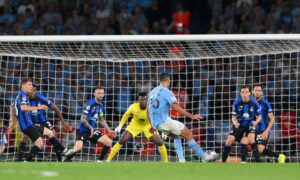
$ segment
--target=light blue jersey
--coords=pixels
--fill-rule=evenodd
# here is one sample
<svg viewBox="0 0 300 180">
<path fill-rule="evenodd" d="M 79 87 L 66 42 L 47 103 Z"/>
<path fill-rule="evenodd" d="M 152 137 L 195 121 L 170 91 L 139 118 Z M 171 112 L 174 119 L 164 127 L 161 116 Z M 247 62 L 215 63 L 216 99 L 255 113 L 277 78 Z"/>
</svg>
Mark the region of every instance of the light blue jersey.
<svg viewBox="0 0 300 180">
<path fill-rule="evenodd" d="M 151 123 L 154 128 L 158 128 L 159 125 L 167 120 L 167 118 L 169 115 L 169 111 L 173 103 L 177 103 L 177 100 L 173 93 L 167 88 L 160 85 L 159 85 L 151 91 L 150 92 L 148 96 L 148 112 Z"/>
</svg>

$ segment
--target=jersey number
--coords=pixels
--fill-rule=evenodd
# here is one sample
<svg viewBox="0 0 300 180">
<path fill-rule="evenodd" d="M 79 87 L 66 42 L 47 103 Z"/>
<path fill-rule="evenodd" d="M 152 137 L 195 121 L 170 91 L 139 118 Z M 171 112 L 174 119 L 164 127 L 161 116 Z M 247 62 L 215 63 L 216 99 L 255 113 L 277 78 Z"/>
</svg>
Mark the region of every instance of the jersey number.
<svg viewBox="0 0 300 180">
<path fill-rule="evenodd" d="M 154 107 L 156 110 L 158 108 L 160 103 L 158 99 L 154 98 L 151 98 L 151 102 L 150 102 L 153 108 Z"/>
</svg>

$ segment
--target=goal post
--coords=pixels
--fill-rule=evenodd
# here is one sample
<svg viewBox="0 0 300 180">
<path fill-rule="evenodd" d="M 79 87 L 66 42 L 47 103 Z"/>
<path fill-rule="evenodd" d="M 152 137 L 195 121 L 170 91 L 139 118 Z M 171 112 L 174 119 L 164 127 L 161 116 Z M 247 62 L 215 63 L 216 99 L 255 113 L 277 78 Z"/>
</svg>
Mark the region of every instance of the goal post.
<svg viewBox="0 0 300 180">
<path fill-rule="evenodd" d="M 231 106 L 233 102 L 239 95 L 240 86 L 259 84 L 263 85 L 265 98 L 270 102 L 275 114 L 275 124 L 271 131 L 268 147 L 279 153 L 285 153 L 291 162 L 299 162 L 299 152 L 300 144 L 299 133 L 300 123 L 298 119 L 299 114 L 300 40 L 300 34 L 250 34 L 246 35 L 143 35 L 97 36 L 0 36 L 0 120 L 3 127 L 8 127 L 9 107 L 19 91 L 19 83 L 21 78 L 32 77 L 40 93 L 52 100 L 58 106 L 67 122 L 75 126 L 79 122 L 84 104 L 92 98 L 94 88 L 100 85 L 105 87 L 105 116 L 111 129 L 116 127 L 127 107 L 136 100 L 137 94 L 142 91 L 148 92 L 158 84 L 158 77 L 161 72 L 168 72 L 172 78 L 171 89 L 179 100 L 179 104 L 190 112 L 202 114 L 205 118 L 199 122 L 188 119 L 171 110 L 170 115 L 190 128 L 196 141 L 206 150 L 214 150 L 220 154 L 231 127 Z M 124 146 L 114 160 L 119 161 L 160 161 L 160 156 L 155 146 L 142 135 L 137 137 Z M 8 137 L 8 147 L 0 156 L 0 160 L 16 161 L 17 150 L 20 139 L 19 130 Z M 75 139 L 75 133 L 64 132 L 53 111 L 49 110 L 47 114 L 49 121 L 56 125 L 57 135 L 65 146 L 72 146 Z M 103 146 L 85 143 L 84 150 L 75 157 L 75 161 L 95 161 Z M 41 153 L 44 161 L 56 161 L 52 146 L 46 146 Z M 177 159 L 171 139 L 166 139 L 166 143 L 169 156 L 173 162 Z M 190 161 L 199 161 L 190 151 L 183 143 L 186 159 Z M 231 152 L 233 158 L 239 158 L 239 144 L 235 144 Z M 271 158 L 262 158 L 267 161 L 275 161 Z M 251 152 L 247 157 L 251 161 Z M 120 136 L 114 139 L 115 143 Z"/>
</svg>

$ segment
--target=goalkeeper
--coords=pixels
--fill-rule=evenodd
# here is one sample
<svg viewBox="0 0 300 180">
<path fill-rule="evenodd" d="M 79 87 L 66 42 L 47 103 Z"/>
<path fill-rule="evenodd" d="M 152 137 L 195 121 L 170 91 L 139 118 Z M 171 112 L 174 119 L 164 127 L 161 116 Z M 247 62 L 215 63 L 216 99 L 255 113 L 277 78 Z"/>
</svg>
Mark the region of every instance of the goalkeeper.
<svg viewBox="0 0 300 180">
<path fill-rule="evenodd" d="M 113 147 L 107 159 L 107 162 L 110 162 L 119 151 L 122 147 L 124 145 L 131 139 L 143 132 L 147 139 L 152 141 L 152 142 L 158 146 L 158 149 L 162 157 L 162 161 L 164 162 L 168 162 L 168 157 L 166 148 L 162 140 L 157 132 L 151 133 L 150 130 L 152 126 L 151 127 L 150 121 L 147 114 L 147 93 L 145 92 L 141 92 L 138 96 L 138 102 L 131 105 L 129 107 L 125 113 L 124 114 L 119 125 L 115 130 L 119 133 L 123 126 L 130 116 L 131 114 L 133 115 L 133 119 L 132 120 L 125 130 L 125 131 L 121 138 Z"/>
</svg>

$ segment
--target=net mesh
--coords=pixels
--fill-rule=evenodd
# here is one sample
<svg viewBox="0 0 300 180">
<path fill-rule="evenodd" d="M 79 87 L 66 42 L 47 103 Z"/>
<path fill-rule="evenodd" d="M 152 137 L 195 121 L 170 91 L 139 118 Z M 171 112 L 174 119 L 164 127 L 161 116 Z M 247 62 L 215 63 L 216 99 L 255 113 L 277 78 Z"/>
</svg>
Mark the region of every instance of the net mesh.
<svg viewBox="0 0 300 180">
<path fill-rule="evenodd" d="M 271 131 L 268 147 L 279 153 L 285 153 L 291 162 L 299 162 L 299 123 L 298 119 L 299 111 L 300 41 L 296 40 L 254 40 L 192 41 L 160 41 L 136 41 L 54 42 L 0 42 L 0 62 L 0 116 L 3 128 L 8 126 L 9 114 L 9 107 L 14 100 L 19 90 L 20 79 L 24 77 L 33 77 L 34 83 L 38 85 L 38 91 L 54 102 L 62 112 L 64 117 L 69 124 L 74 126 L 79 122 L 83 107 L 92 97 L 94 88 L 100 85 L 105 87 L 106 94 L 104 100 L 106 113 L 105 118 L 111 128 L 115 128 L 129 105 L 135 101 L 138 93 L 142 91 L 148 92 L 158 84 L 158 75 L 163 72 L 171 73 L 172 79 L 171 89 L 179 100 L 179 104 L 190 112 L 202 114 L 206 119 L 199 121 L 193 121 L 173 111 L 169 112 L 172 117 L 182 122 L 191 130 L 196 141 L 206 150 L 214 150 L 220 154 L 231 127 L 231 105 L 238 96 L 240 87 L 244 85 L 262 84 L 264 88 L 264 95 L 273 107 L 275 115 L 275 123 Z M 124 146 L 114 160 L 121 161 L 160 161 L 160 156 L 155 145 L 147 141 L 143 135 L 139 135 Z M 0 155 L 0 159 L 14 161 L 17 157 L 17 151 L 21 136 L 20 131 L 16 129 L 13 134 L 8 135 L 4 130 L 0 139 L 3 146 L 3 133 L 9 141 L 6 150 Z M 58 119 L 50 109 L 47 114 L 49 121 L 56 125 L 56 135 L 65 146 L 72 147 L 75 139 L 75 132 L 64 132 Z M 86 142 L 82 152 L 75 157 L 75 161 L 95 161 L 102 149 L 102 144 L 96 145 Z M 44 161 L 56 161 L 52 146 L 46 140 L 46 145 L 40 157 Z M 171 138 L 165 140 L 170 159 L 176 161 L 176 155 Z M 185 158 L 189 161 L 196 161 L 200 160 L 183 143 L 185 151 Z M 235 144 L 230 155 L 237 160 L 239 156 L 239 144 Z M 267 161 L 275 161 L 271 158 L 266 158 Z M 119 136 L 114 139 L 115 143 Z M 251 161 L 250 152 L 248 157 Z"/>
</svg>

